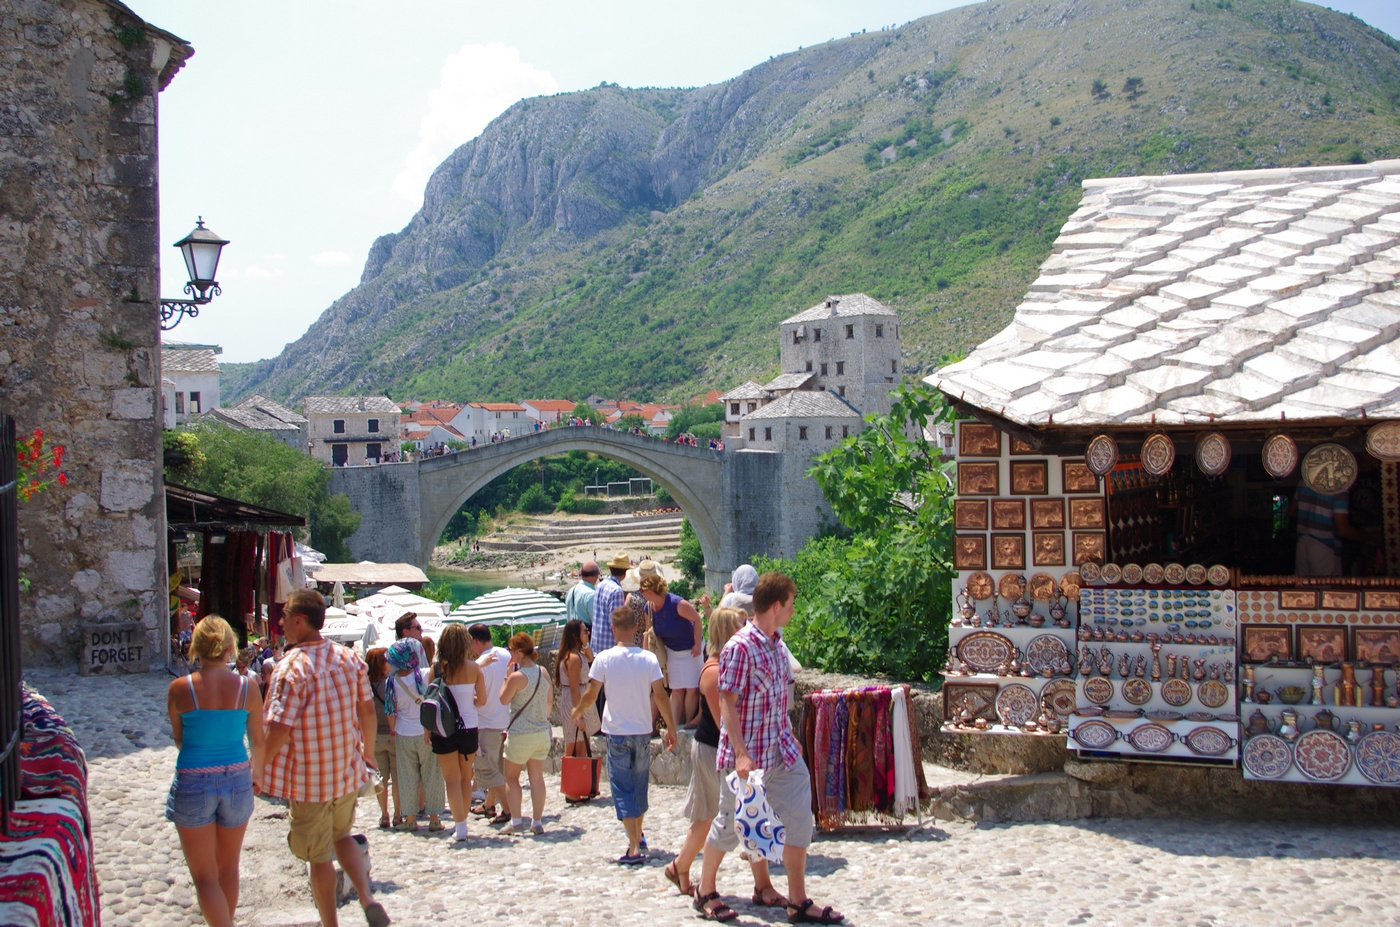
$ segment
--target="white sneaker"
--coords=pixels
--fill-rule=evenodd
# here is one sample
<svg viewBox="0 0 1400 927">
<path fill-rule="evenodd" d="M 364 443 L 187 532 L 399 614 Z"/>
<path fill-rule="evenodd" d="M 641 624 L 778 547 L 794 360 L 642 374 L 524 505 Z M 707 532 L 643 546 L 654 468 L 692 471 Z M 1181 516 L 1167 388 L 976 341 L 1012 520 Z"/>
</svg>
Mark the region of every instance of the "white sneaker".
<svg viewBox="0 0 1400 927">
<path fill-rule="evenodd" d="M 527 832 L 527 824 L 511 822 L 505 825 L 499 832 L 503 835 L 511 836 L 523 834 Z"/>
<path fill-rule="evenodd" d="M 533 835 L 542 835 L 544 832 L 544 828 L 542 822 L 536 822 L 531 826 L 530 831 Z"/>
</svg>

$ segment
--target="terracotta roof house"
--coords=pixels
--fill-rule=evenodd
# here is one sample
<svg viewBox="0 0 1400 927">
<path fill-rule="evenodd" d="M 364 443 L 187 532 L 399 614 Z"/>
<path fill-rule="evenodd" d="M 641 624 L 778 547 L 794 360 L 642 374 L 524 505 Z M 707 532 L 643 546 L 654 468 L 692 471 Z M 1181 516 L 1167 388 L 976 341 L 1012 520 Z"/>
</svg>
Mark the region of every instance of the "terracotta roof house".
<svg viewBox="0 0 1400 927">
<path fill-rule="evenodd" d="M 554 424 L 566 421 L 578 403 L 567 400 L 527 399 L 520 403 L 531 419 L 547 424 Z"/>
</svg>

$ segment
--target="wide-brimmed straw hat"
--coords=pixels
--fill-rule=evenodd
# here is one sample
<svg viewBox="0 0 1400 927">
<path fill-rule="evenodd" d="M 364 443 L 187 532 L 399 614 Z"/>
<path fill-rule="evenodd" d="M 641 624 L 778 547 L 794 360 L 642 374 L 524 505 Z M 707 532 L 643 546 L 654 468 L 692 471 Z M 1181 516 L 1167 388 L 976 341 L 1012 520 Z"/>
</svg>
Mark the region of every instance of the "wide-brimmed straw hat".
<svg viewBox="0 0 1400 927">
<path fill-rule="evenodd" d="M 626 570 L 632 565 L 629 556 L 624 552 L 617 552 L 606 564 L 609 569 L 619 569 Z"/>
</svg>

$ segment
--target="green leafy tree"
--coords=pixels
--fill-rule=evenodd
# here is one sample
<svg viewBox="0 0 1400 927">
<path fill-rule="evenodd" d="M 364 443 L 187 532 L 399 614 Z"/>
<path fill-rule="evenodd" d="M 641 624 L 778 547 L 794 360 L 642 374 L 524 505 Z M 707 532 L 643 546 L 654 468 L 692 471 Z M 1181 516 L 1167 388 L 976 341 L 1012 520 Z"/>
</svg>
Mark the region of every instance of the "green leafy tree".
<svg viewBox="0 0 1400 927">
<path fill-rule="evenodd" d="M 571 416 L 575 418 L 583 419 L 595 425 L 600 425 L 605 423 L 606 419 L 606 415 L 599 410 L 594 408 L 583 401 L 579 401 L 571 412 Z"/>
<path fill-rule="evenodd" d="M 634 428 L 646 429 L 647 421 L 640 413 L 634 412 L 630 412 L 623 416 L 615 423 L 614 427 L 620 430 L 629 431 Z"/>
<path fill-rule="evenodd" d="M 1144 81 L 1143 77 L 1131 76 L 1125 80 L 1122 90 L 1122 92 L 1128 95 L 1131 99 L 1136 100 L 1141 94 L 1143 89 Z"/>
<path fill-rule="evenodd" d="M 676 563 L 685 578 L 693 585 L 701 585 L 704 580 L 704 555 L 696 534 L 688 518 L 682 521 L 680 543 Z"/>
<path fill-rule="evenodd" d="M 706 405 L 687 403 L 675 412 L 667 426 L 666 437 L 673 439 L 681 434 L 692 433 L 698 438 L 718 437 L 720 424 L 724 418 L 724 407 L 722 403 L 714 403 Z M 714 424 L 714 434 L 710 435 L 705 426 Z M 705 435 L 700 431 L 706 430 Z"/>
</svg>

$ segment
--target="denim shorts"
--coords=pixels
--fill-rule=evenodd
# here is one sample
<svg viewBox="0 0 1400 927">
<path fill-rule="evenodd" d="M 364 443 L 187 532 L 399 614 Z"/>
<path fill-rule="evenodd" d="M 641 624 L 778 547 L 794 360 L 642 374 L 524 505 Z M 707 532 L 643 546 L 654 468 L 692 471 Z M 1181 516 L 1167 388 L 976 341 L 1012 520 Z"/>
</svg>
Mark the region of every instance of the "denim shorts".
<svg viewBox="0 0 1400 927">
<path fill-rule="evenodd" d="M 651 760 L 650 735 L 607 735 L 607 762 L 611 792 L 618 820 L 641 817 L 648 809 L 649 772 Z"/>
<path fill-rule="evenodd" d="M 166 818 L 180 827 L 196 828 L 215 823 L 224 828 L 235 828 L 247 823 L 253 811 L 253 794 L 250 762 L 206 770 L 177 770 L 167 798 Z"/>
</svg>

